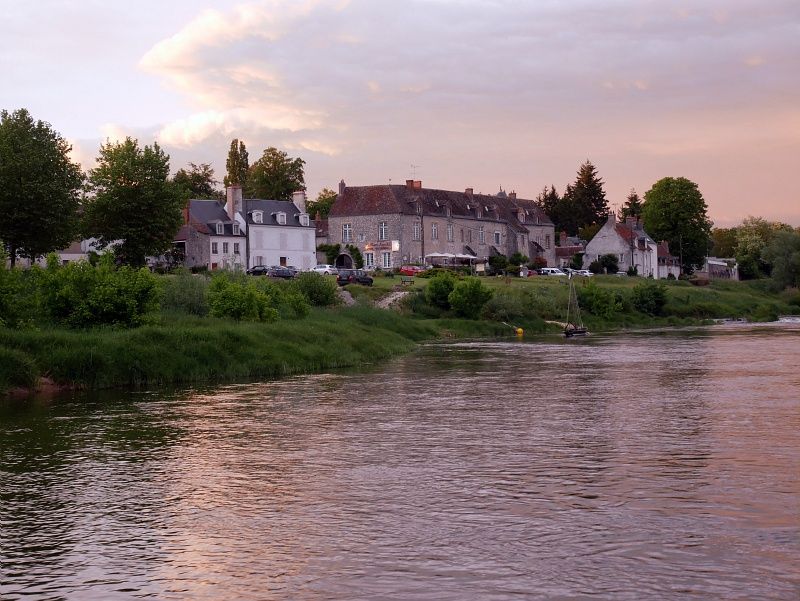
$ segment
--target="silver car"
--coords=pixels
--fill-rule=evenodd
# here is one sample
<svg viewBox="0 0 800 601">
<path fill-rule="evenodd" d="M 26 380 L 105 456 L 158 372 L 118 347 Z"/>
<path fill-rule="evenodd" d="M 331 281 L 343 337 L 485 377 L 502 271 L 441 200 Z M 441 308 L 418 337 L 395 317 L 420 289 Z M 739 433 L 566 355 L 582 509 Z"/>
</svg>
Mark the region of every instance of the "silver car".
<svg viewBox="0 0 800 601">
<path fill-rule="evenodd" d="M 325 275 L 338 275 L 338 271 L 336 267 L 332 265 L 328 264 L 319 264 L 309 270 L 318 273 Z"/>
</svg>

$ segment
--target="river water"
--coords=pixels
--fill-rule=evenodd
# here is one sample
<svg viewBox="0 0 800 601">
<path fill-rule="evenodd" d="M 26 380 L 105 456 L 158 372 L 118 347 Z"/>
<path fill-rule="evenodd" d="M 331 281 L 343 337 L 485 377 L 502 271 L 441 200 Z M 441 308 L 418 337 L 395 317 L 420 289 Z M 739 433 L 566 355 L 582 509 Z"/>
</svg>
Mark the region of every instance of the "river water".
<svg viewBox="0 0 800 601">
<path fill-rule="evenodd" d="M 432 345 L 364 372 L 325 374 L 202 390 L 82 396 L 51 401 L 0 403 L 0 599 L 199 599 L 422 600 L 583 599 L 798 599 L 800 584 L 800 323 L 591 337 L 586 340 Z"/>
</svg>

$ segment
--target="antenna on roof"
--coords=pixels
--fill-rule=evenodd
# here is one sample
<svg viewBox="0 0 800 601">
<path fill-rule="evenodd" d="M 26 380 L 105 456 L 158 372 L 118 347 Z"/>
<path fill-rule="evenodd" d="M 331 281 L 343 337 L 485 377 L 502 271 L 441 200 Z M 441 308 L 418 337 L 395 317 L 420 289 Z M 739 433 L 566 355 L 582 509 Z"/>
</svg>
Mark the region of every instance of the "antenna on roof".
<svg viewBox="0 0 800 601">
<path fill-rule="evenodd" d="M 411 179 L 415 179 L 416 177 L 416 171 L 420 166 L 418 165 L 412 164 L 410 165 L 411 171 Z"/>
</svg>

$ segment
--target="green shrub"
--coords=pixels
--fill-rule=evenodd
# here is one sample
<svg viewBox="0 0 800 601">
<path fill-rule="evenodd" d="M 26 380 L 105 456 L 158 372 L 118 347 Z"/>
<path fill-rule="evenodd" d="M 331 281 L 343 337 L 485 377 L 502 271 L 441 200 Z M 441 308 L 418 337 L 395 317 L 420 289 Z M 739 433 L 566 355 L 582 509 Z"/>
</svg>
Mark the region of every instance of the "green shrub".
<svg viewBox="0 0 800 601">
<path fill-rule="evenodd" d="M 623 308 L 622 298 L 613 292 L 599 287 L 595 282 L 591 281 L 578 290 L 578 296 L 580 307 L 596 316 L 609 319 L 616 313 L 620 312 Z"/>
<path fill-rule="evenodd" d="M 482 317 L 489 320 L 505 322 L 518 319 L 522 317 L 526 314 L 522 295 L 510 290 L 499 290 L 484 305 L 482 311 Z"/>
<path fill-rule="evenodd" d="M 599 257 L 600 266 L 604 269 L 606 273 L 611 274 L 616 274 L 619 270 L 619 261 L 617 255 L 613 254 L 606 254 Z"/>
<path fill-rule="evenodd" d="M 334 279 L 314 272 L 306 272 L 298 275 L 294 281 L 298 289 L 306 298 L 312 306 L 334 306 L 340 302 L 340 298 L 337 291 L 338 287 Z"/>
<path fill-rule="evenodd" d="M 246 281 L 242 282 L 226 274 L 215 274 L 208 291 L 208 298 L 211 315 L 215 317 L 225 317 L 240 321 L 274 321 L 278 319 L 278 310 L 270 305 L 270 296 L 251 282 Z"/>
<path fill-rule="evenodd" d="M 632 302 L 635 309 L 652 316 L 662 315 L 664 307 L 667 301 L 666 286 L 651 280 L 648 280 L 635 285 L 632 292 Z"/>
<path fill-rule="evenodd" d="M 164 278 L 162 286 L 161 305 L 162 309 L 177 310 L 193 315 L 204 316 L 209 313 L 208 298 L 208 290 L 209 284 L 207 278 L 200 275 L 192 275 L 188 270 L 177 270 L 175 275 Z"/>
<path fill-rule="evenodd" d="M 450 308 L 449 296 L 455 287 L 457 280 L 455 276 L 448 271 L 442 270 L 432 277 L 425 290 L 425 297 L 428 303 L 445 310 Z"/>
<path fill-rule="evenodd" d="M 144 268 L 114 267 L 109 258 L 99 262 L 96 267 L 86 262 L 76 262 L 61 266 L 52 260 L 43 272 L 42 289 L 44 309 L 53 322 L 72 327 L 82 328 L 103 325 L 137 326 L 143 323 L 146 316 L 158 307 L 158 291 L 157 278 Z"/>
<path fill-rule="evenodd" d="M 468 277 L 462 281 L 458 282 L 453 289 L 448 298 L 449 304 L 458 316 L 474 319 L 479 316 L 484 305 L 491 298 L 493 294 L 492 290 L 482 284 L 478 278 L 472 277 Z"/>
</svg>

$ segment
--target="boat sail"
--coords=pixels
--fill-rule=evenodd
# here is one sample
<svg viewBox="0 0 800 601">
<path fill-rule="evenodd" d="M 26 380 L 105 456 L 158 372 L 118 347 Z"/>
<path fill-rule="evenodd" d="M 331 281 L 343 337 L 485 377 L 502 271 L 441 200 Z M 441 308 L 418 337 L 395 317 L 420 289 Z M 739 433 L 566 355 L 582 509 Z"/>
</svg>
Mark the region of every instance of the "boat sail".
<svg viewBox="0 0 800 601">
<path fill-rule="evenodd" d="M 569 296 L 566 320 L 564 330 L 564 336 L 568 338 L 589 335 L 589 331 L 584 325 L 581 318 L 579 305 L 577 300 L 577 296 L 573 280 L 573 274 L 569 273 Z"/>
</svg>

